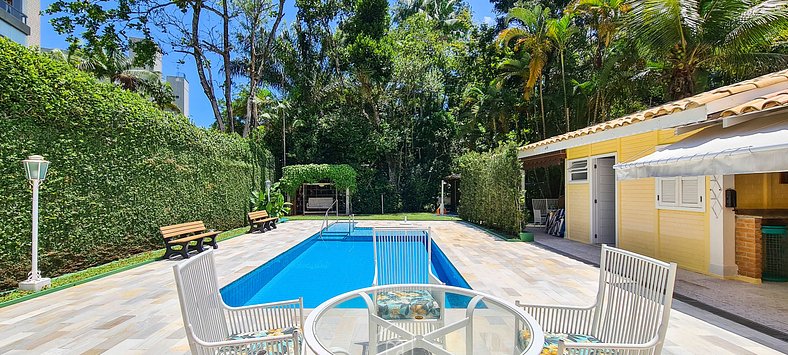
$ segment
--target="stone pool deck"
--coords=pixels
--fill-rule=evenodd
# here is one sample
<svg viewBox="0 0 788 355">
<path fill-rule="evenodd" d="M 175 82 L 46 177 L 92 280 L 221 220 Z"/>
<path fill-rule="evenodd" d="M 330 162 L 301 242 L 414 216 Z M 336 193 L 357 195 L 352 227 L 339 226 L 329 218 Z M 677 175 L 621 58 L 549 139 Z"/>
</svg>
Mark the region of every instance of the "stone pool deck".
<svg viewBox="0 0 788 355">
<path fill-rule="evenodd" d="M 173 261 L 159 261 L 101 279 L 0 309 L 0 354 L 27 354 L 32 353 L 77 354 L 188 353 L 172 272 Z M 594 267 L 530 244 L 505 242 L 469 225 L 458 222 L 412 222 L 413 226 L 431 226 L 437 243 L 473 288 L 513 301 L 583 305 L 591 301 L 595 294 L 598 271 Z M 245 235 L 221 243 L 216 255 L 220 285 L 227 284 L 320 230 L 321 221 L 292 221 L 280 225 L 278 229 L 262 234 Z M 673 310 L 663 354 L 780 354 L 777 351 L 688 315 Z M 359 226 L 400 226 L 398 222 L 360 221 Z"/>
</svg>

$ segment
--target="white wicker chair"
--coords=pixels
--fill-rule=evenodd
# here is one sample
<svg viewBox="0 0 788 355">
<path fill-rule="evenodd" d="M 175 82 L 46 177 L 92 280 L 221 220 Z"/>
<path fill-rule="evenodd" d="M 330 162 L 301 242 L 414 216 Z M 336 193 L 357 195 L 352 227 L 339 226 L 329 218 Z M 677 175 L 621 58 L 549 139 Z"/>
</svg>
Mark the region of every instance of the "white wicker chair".
<svg viewBox="0 0 788 355">
<path fill-rule="evenodd" d="M 432 241 L 429 229 L 407 228 L 374 228 L 373 232 L 374 270 L 373 286 L 400 284 L 433 284 L 444 285 L 431 271 Z M 423 294 L 430 297 L 437 303 L 437 307 L 440 311 L 437 319 L 421 319 L 420 315 L 409 319 L 393 319 L 385 316 L 381 316 L 378 302 L 382 297 L 386 299 L 396 299 L 396 295 L 389 292 L 380 295 L 375 293 L 372 298 L 375 302 L 375 312 L 370 312 L 370 333 L 369 354 L 376 354 L 379 342 L 397 338 L 397 334 L 389 330 L 392 324 L 412 332 L 422 334 L 444 326 L 445 293 L 440 291 L 430 292 Z M 415 291 L 410 288 L 402 291 L 408 292 Z M 423 255 L 423 257 L 413 257 L 416 255 Z"/>
<path fill-rule="evenodd" d="M 545 347 L 557 348 L 557 354 L 593 354 L 642 355 L 660 354 L 663 346 L 671 308 L 676 271 L 676 264 L 664 262 L 627 251 L 603 245 L 601 251 L 599 288 L 595 304 L 589 307 L 564 307 L 537 305 L 523 305 L 518 300 L 517 305 L 522 307 L 533 316 L 542 327 L 545 333 Z"/>
<path fill-rule="evenodd" d="M 229 307 L 223 302 L 219 290 L 214 261 L 213 251 L 211 250 L 173 266 L 183 321 L 192 354 L 276 355 L 300 353 L 300 335 L 303 322 L 303 305 L 301 299 L 242 307 Z"/>
</svg>

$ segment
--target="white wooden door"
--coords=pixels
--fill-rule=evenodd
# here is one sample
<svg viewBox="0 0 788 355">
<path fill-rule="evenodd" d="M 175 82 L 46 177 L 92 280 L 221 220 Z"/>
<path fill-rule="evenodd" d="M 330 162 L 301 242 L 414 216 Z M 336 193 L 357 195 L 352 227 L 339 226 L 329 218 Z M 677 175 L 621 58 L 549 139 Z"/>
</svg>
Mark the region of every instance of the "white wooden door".
<svg viewBox="0 0 788 355">
<path fill-rule="evenodd" d="M 593 184 L 592 209 L 593 216 L 592 221 L 592 243 L 614 245 L 616 241 L 616 194 L 615 190 L 616 186 L 614 167 L 615 161 L 615 157 L 606 157 L 593 159 L 593 171 L 592 180 Z"/>
</svg>

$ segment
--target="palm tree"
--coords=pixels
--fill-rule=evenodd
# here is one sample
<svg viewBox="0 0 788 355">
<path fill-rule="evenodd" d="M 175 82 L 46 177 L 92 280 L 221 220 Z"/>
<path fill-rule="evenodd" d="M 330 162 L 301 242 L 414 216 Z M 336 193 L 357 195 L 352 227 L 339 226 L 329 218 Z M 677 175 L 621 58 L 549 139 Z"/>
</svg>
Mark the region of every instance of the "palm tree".
<svg viewBox="0 0 788 355">
<path fill-rule="evenodd" d="M 458 9 L 463 5 L 457 0 L 399 0 L 395 9 L 395 21 L 400 22 L 417 13 L 423 13 L 428 20 L 433 21 L 437 21 L 449 26 L 458 22 Z"/>
<path fill-rule="evenodd" d="M 630 0 L 576 0 L 566 6 L 566 11 L 571 14 L 577 13 L 590 16 L 592 23 L 591 27 L 595 32 L 598 42 L 598 48 L 605 47 L 609 47 L 620 26 L 620 17 L 631 9 Z"/>
<path fill-rule="evenodd" d="M 542 72 L 549 59 L 549 55 L 553 48 L 553 45 L 547 34 L 547 24 L 550 17 L 549 9 L 536 4 L 533 8 L 526 8 L 516 7 L 511 9 L 507 18 L 507 22 L 516 21 L 518 25 L 503 29 L 497 36 L 498 43 L 513 48 L 514 52 L 527 52 L 530 58 L 528 63 L 529 75 L 524 86 L 523 96 L 527 101 L 531 96 L 538 82 L 542 76 Z"/>
<path fill-rule="evenodd" d="M 515 126 L 517 126 L 516 115 L 512 101 L 516 100 L 517 96 L 508 96 L 509 91 L 501 90 L 496 80 L 488 85 L 470 85 L 465 88 L 462 98 L 463 113 L 468 119 L 468 125 L 464 127 L 465 133 L 478 131 L 483 134 L 486 134 L 488 148 L 492 148 L 503 136 L 510 132 L 511 124 L 510 120 L 514 119 Z M 471 143 L 470 149 L 478 148 L 480 142 L 468 142 Z M 517 135 L 521 133 L 518 126 Z M 519 139 L 523 138 L 518 136 Z"/>
<path fill-rule="evenodd" d="M 720 69 L 724 72 L 740 76 L 753 74 L 756 70 L 775 66 L 784 67 L 788 59 L 783 53 L 770 53 L 770 48 L 785 40 L 788 32 L 788 0 L 751 1 L 747 0 L 724 0 L 670 1 L 640 0 L 633 2 L 630 14 L 626 18 L 626 23 L 639 50 L 645 58 L 656 61 L 667 78 L 669 94 L 673 100 L 690 96 L 698 90 L 699 76 L 708 71 Z"/>
<path fill-rule="evenodd" d="M 506 60 L 499 65 L 499 69 L 525 77 L 523 89 L 523 97 L 526 101 L 530 100 L 532 94 L 538 83 L 539 89 L 542 128 L 542 137 L 546 138 L 546 126 L 543 97 L 542 92 L 543 84 L 542 80 L 544 68 L 549 60 L 549 56 L 554 46 L 548 35 L 548 24 L 550 17 L 549 8 L 544 8 L 540 5 L 536 5 L 531 8 L 516 7 L 511 9 L 507 18 L 507 23 L 514 21 L 519 25 L 507 27 L 500 32 L 497 37 L 497 42 L 511 49 L 516 53 L 527 53 L 527 67 L 523 60 Z M 521 70 L 526 67 L 528 71 L 527 78 Z"/>
<path fill-rule="evenodd" d="M 521 59 L 509 58 L 505 59 L 497 65 L 497 69 L 499 73 L 497 78 L 492 81 L 497 90 L 501 90 L 504 84 L 514 79 L 518 79 L 523 82 L 527 82 L 532 74 L 529 64 L 530 60 L 530 55 L 526 52 L 519 52 L 514 55 L 521 55 Z M 546 120 L 544 112 L 543 102 L 542 100 L 541 113 L 541 134 L 542 138 L 546 138 Z M 541 97 L 541 89 L 540 91 L 540 99 Z"/>
<path fill-rule="evenodd" d="M 564 56 L 567 43 L 569 39 L 574 31 L 574 27 L 572 25 L 572 14 L 564 14 L 560 19 L 548 19 L 548 26 L 547 35 L 553 42 L 557 48 L 559 53 L 560 59 L 562 82 L 566 129 L 568 133 L 570 130 L 570 114 L 567 96 L 565 68 L 565 63 Z"/>
<path fill-rule="evenodd" d="M 105 48 L 87 55 L 80 51 L 71 51 L 67 53 L 56 49 L 46 53 L 50 58 L 66 62 L 80 70 L 91 73 L 98 79 L 111 82 L 126 90 L 135 92 L 150 100 L 162 109 L 174 112 L 180 112 L 179 108 L 173 103 L 174 99 L 171 87 L 161 81 L 161 74 L 147 69 L 136 67 L 132 59 L 118 49 Z"/>
<path fill-rule="evenodd" d="M 619 32 L 622 24 L 622 17 L 631 10 L 630 0 L 575 0 L 566 6 L 565 12 L 584 18 L 588 22 L 590 30 L 587 34 L 589 38 L 594 38 L 595 47 L 593 51 L 593 71 L 591 80 L 601 84 L 605 78 L 604 72 L 609 65 L 605 60 L 614 44 L 614 39 Z M 601 108 L 605 107 L 604 100 L 604 91 L 608 86 L 606 82 L 604 85 L 595 85 L 596 90 L 593 94 L 594 98 L 590 102 L 593 107 L 593 115 L 589 117 L 589 122 L 598 120 Z"/>
</svg>

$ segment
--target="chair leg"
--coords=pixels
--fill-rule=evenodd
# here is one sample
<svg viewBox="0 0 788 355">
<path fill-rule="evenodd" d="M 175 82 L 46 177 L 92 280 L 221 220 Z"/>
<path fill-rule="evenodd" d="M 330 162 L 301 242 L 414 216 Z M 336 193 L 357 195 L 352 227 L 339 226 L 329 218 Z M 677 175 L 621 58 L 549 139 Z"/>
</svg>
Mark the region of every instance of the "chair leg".
<svg viewBox="0 0 788 355">
<path fill-rule="evenodd" d="M 276 223 L 276 221 L 271 221 L 270 223 L 272 228 L 275 229 L 277 228 Z"/>
<path fill-rule="evenodd" d="M 181 247 L 180 253 L 184 259 L 188 259 L 190 257 L 189 254 L 189 242 L 187 242 L 181 244 L 182 248 Z"/>
</svg>

